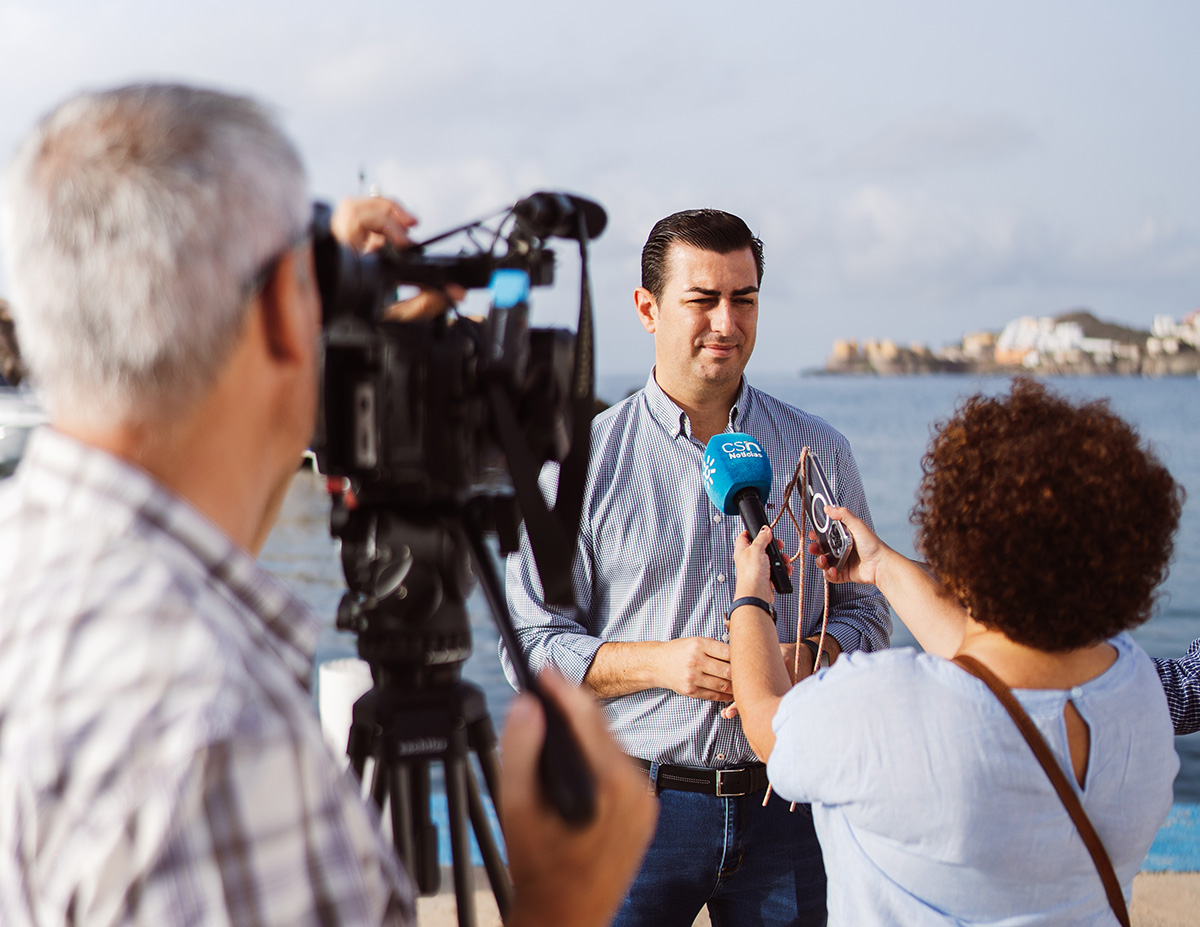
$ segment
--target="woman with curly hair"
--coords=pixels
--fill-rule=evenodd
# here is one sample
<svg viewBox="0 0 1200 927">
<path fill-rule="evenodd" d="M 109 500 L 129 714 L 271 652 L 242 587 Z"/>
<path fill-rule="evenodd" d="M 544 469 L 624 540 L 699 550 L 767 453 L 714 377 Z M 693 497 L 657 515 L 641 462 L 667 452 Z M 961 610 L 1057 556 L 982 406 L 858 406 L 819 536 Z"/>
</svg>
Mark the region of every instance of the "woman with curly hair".
<svg viewBox="0 0 1200 927">
<path fill-rule="evenodd" d="M 912 518 L 926 567 L 897 554 L 845 509 L 828 509 L 854 536 L 855 552 L 841 574 L 827 568 L 829 580 L 876 583 L 924 648 L 848 655 L 792 689 L 769 615 L 755 605 L 742 605 L 730 615 L 734 696 L 750 743 L 765 760 L 774 790 L 785 799 L 811 803 L 828 873 L 830 924 L 1107 924 L 1131 892 L 1133 878 L 1170 807 L 1177 762 L 1164 692 L 1151 661 L 1126 632 L 1147 620 L 1169 563 L 1183 492 L 1129 426 L 1100 402 L 1075 405 L 1027 379 L 1018 379 L 1006 397 L 973 396 L 938 430 L 923 463 L 924 474 Z M 770 538 L 767 530 L 757 539 L 738 539 L 736 597 L 773 598 L 763 551 Z M 1079 800 L 1115 870 L 1111 894 L 1047 770 L 1056 762 L 1063 788 Z M 1008 711 L 976 672 L 989 673 L 1011 691 L 1050 749 L 1044 768 Z"/>
</svg>

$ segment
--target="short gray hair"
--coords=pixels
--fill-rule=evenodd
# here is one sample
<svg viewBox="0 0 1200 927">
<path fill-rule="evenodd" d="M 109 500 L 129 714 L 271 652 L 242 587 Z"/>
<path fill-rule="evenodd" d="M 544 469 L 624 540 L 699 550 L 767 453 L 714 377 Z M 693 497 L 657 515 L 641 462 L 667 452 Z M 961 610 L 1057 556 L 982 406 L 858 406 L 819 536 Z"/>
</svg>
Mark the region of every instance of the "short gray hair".
<svg viewBox="0 0 1200 927">
<path fill-rule="evenodd" d="M 43 119 L 20 147 L 5 177 L 0 225 L 22 350 L 52 418 L 64 416 L 99 423 L 161 418 L 185 407 L 211 386 L 240 334 L 257 270 L 299 237 L 308 219 L 307 181 L 299 155 L 268 111 L 251 99 L 179 85 L 134 85 L 72 98 Z"/>
</svg>

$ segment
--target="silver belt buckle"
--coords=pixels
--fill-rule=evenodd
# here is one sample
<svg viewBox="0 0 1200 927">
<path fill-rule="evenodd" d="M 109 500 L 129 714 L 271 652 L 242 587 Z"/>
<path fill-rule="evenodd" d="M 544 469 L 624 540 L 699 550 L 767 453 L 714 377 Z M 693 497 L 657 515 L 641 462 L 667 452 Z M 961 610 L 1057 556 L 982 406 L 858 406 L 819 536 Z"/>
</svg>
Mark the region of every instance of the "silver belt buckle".
<svg viewBox="0 0 1200 927">
<path fill-rule="evenodd" d="M 725 791 L 723 779 L 725 773 L 746 773 L 745 767 L 736 769 L 720 769 L 716 770 L 716 797 L 739 797 L 748 794 L 747 790 L 737 792 L 729 791 Z"/>
</svg>

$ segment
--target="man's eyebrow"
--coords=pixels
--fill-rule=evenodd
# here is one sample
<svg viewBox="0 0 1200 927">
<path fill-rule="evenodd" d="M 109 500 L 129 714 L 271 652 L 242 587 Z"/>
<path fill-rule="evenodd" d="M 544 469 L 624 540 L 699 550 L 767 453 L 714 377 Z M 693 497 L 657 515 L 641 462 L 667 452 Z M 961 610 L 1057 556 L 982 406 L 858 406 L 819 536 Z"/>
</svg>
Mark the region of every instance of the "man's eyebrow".
<svg viewBox="0 0 1200 927">
<path fill-rule="evenodd" d="M 717 297 L 721 296 L 721 291 L 694 286 L 684 291 L 686 293 L 693 293 L 701 295 Z M 730 294 L 734 297 L 749 295 L 759 292 L 759 286 L 748 286 L 742 288 L 736 289 Z"/>
</svg>

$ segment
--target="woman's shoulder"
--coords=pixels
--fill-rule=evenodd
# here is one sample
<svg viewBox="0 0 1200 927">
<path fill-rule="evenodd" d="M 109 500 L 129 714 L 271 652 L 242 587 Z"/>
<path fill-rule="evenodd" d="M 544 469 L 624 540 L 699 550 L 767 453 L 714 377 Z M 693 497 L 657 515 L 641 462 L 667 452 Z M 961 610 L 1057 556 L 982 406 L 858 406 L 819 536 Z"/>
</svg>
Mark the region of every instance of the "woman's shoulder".
<svg viewBox="0 0 1200 927">
<path fill-rule="evenodd" d="M 909 711 L 913 702 L 928 699 L 929 693 L 941 689 L 948 670 L 953 673 L 954 667 L 946 661 L 911 647 L 903 647 L 880 651 L 843 653 L 833 665 L 798 684 L 785 697 L 781 710 L 790 709 L 809 711 L 818 705 L 829 706 L 836 705 L 849 712 L 868 708 L 872 715 Z"/>
</svg>

